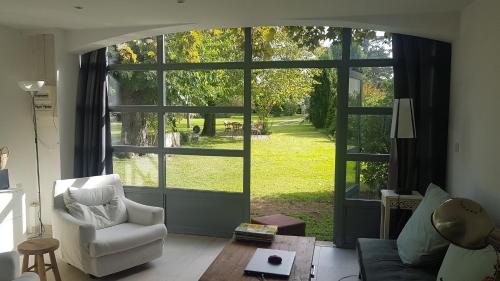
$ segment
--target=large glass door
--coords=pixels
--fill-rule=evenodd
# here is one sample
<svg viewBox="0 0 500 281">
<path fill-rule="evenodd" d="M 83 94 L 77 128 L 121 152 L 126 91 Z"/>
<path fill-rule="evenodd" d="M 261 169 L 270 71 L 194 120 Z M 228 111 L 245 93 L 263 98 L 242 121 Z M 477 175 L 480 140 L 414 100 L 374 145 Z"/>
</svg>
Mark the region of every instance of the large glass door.
<svg viewBox="0 0 500 281">
<path fill-rule="evenodd" d="M 357 29 L 326 27 L 260 27 L 256 28 L 229 28 L 191 31 L 152 37 L 118 44 L 108 48 L 108 96 L 111 115 L 114 172 L 120 175 L 128 197 L 140 202 L 165 208 L 168 228 L 172 232 L 222 236 L 230 236 L 235 226 L 250 219 L 251 148 L 252 134 L 264 132 L 269 112 L 282 97 L 299 97 L 306 113 L 307 87 L 302 87 L 301 75 L 330 71 L 335 74 L 336 106 L 337 112 L 330 116 L 332 143 L 336 150 L 335 169 L 335 210 L 330 209 L 334 214 L 334 241 L 339 245 L 349 245 L 359 236 L 371 237 L 378 233 L 378 191 L 385 186 L 387 175 L 388 147 L 393 82 L 392 71 L 393 66 L 391 40 L 388 33 Z M 312 192 L 312 188 L 304 185 L 296 194 Z M 280 83 L 273 83 L 271 79 L 281 79 Z"/>
<path fill-rule="evenodd" d="M 250 48 L 250 29 L 235 28 L 184 32 L 131 41 L 108 48 L 108 93 L 111 116 L 114 172 L 119 174 L 126 190 L 126 196 L 136 201 L 165 208 L 167 226 L 170 232 L 219 236 L 230 236 L 238 224 L 249 219 L 251 106 L 250 101 L 250 86 L 251 73 L 247 66 L 249 58 L 244 51 Z M 226 134 L 227 122 L 240 129 L 230 135 Z M 205 48 L 194 47 L 197 43 Z"/>
<path fill-rule="evenodd" d="M 353 247 L 356 239 L 360 237 L 378 237 L 380 221 L 380 190 L 387 187 L 391 119 L 394 87 L 393 76 L 392 42 L 390 34 L 377 31 L 357 29 L 345 29 L 343 34 L 344 42 L 342 65 L 339 71 L 343 74 L 339 83 L 337 151 L 336 165 L 335 216 L 335 241 L 338 246 Z"/>
</svg>

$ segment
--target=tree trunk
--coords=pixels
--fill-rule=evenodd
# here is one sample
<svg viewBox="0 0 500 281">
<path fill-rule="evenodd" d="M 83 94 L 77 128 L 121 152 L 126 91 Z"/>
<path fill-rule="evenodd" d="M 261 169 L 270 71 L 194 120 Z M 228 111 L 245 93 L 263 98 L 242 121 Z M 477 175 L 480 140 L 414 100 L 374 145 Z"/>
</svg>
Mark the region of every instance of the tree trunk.
<svg viewBox="0 0 500 281">
<path fill-rule="evenodd" d="M 127 112 L 123 112 L 122 115 L 121 141 L 123 145 L 145 146 L 147 145 L 147 126 L 146 119 L 143 113 Z"/>
<path fill-rule="evenodd" d="M 204 116 L 204 124 L 203 129 L 201 135 L 206 136 L 214 137 L 216 134 L 216 118 L 215 113 L 205 113 Z"/>
<path fill-rule="evenodd" d="M 205 136 L 214 137 L 216 134 L 216 117 L 215 113 L 205 113 L 204 116 L 204 124 L 203 129 L 201 133 L 201 135 Z M 208 106 L 214 106 L 216 105 L 214 101 L 208 101 Z"/>
<path fill-rule="evenodd" d="M 190 125 L 190 113 L 186 113 L 187 127 L 188 128 L 192 127 Z"/>
<path fill-rule="evenodd" d="M 122 127 L 121 128 L 121 142 L 123 145 L 144 146 L 148 145 L 147 134 L 147 128 L 146 117 L 145 113 L 137 112 L 123 112 L 121 116 Z M 124 91 L 122 99 L 131 99 L 133 93 L 129 91 Z M 130 159 L 135 157 L 135 153 L 129 152 L 124 155 Z"/>
</svg>

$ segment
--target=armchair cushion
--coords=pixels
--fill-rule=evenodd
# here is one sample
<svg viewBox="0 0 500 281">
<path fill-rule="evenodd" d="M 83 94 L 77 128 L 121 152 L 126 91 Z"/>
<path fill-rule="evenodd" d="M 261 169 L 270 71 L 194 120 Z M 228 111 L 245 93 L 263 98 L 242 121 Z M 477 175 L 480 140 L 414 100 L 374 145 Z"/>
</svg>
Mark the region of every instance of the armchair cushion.
<svg viewBox="0 0 500 281">
<path fill-rule="evenodd" d="M 127 221 L 127 212 L 125 204 L 120 196 L 116 195 L 113 186 L 106 186 L 90 189 L 84 189 L 69 187 L 63 195 L 65 205 L 68 211 L 73 217 L 93 225 L 98 229 L 113 226 Z"/>
<path fill-rule="evenodd" d="M 40 280 L 37 274 L 33 273 L 26 273 L 20 274 L 19 260 L 20 262 L 19 254 L 13 251 L 11 252 L 0 253 L 0 281 L 38 281 Z"/>
<path fill-rule="evenodd" d="M 115 195 L 114 187 L 110 185 L 106 185 L 108 186 L 97 187 L 90 189 L 82 189 L 74 187 L 69 187 L 66 191 L 71 198 L 75 201 L 81 204 L 88 206 L 92 206 L 103 205 L 111 201 Z"/>
<path fill-rule="evenodd" d="M 155 241 L 164 239 L 166 237 L 167 231 L 164 224 L 159 224 L 146 226 L 133 223 L 125 223 L 102 229 L 96 231 L 96 239 L 89 244 L 89 253 L 91 257 L 99 257 L 121 252 L 141 246 Z"/>
<path fill-rule="evenodd" d="M 20 271 L 19 262 L 19 255 L 15 252 L 7 252 L 3 253 L 0 253 L 0 281 L 10 281 L 14 279 L 18 276 Z"/>
</svg>

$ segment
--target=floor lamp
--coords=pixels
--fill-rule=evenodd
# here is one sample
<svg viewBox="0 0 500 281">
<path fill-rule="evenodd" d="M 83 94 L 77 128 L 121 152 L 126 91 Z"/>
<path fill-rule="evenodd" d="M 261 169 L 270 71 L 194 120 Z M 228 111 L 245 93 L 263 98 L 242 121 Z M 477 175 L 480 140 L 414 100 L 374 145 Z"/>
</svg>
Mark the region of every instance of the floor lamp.
<svg viewBox="0 0 500 281">
<path fill-rule="evenodd" d="M 38 138 L 37 123 L 35 101 L 35 96 L 41 89 L 44 85 L 46 81 L 21 81 L 17 83 L 21 89 L 31 95 L 32 103 L 32 109 L 33 119 L 35 148 L 36 154 L 36 166 L 37 176 L 38 198 L 38 214 L 39 226 L 38 233 L 36 233 L 35 237 L 41 237 L 44 233 L 44 227 L 42 221 L 41 197 L 40 178 L 39 152 L 38 143 Z"/>
<path fill-rule="evenodd" d="M 413 104 L 413 99 L 409 98 L 402 98 L 396 99 L 394 101 L 391 129 L 390 135 L 391 139 L 394 139 L 393 158 L 397 164 L 399 156 L 398 142 L 409 142 L 409 139 L 416 139 L 417 135 L 416 133 L 415 118 L 415 114 Z M 407 191 L 405 192 L 399 185 L 399 176 L 397 176 L 398 180 L 395 187 L 396 194 L 405 194 L 409 192 Z"/>
</svg>

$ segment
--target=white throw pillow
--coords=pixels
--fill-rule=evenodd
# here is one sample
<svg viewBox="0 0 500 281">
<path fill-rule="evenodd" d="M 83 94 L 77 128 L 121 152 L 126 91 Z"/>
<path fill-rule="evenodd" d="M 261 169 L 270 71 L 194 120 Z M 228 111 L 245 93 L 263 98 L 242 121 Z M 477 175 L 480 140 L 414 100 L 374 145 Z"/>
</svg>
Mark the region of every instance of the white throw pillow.
<svg viewBox="0 0 500 281">
<path fill-rule="evenodd" d="M 449 243 L 436 231 L 431 222 L 431 215 L 441 204 L 450 198 L 450 195 L 437 186 L 431 183 L 428 188 L 423 199 L 401 232 L 397 239 L 398 253 L 403 263 L 416 266 L 431 265 L 438 265 L 442 261 Z"/>
<path fill-rule="evenodd" d="M 491 246 L 481 250 L 468 250 L 451 244 L 449 247 L 439 271 L 437 281 L 469 281 L 478 280 L 476 281 L 484 280 L 485 277 L 493 275 L 496 261 L 496 254 L 494 248 Z"/>
<path fill-rule="evenodd" d="M 63 195 L 65 205 L 69 213 L 74 217 L 93 225 L 98 229 L 101 229 L 126 222 L 128 218 L 125 204 L 120 196 L 115 194 L 114 186 L 105 186 L 89 189 L 84 189 L 72 187 L 68 188 Z"/>
</svg>

